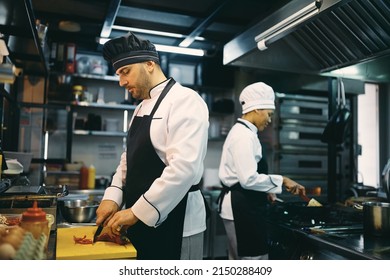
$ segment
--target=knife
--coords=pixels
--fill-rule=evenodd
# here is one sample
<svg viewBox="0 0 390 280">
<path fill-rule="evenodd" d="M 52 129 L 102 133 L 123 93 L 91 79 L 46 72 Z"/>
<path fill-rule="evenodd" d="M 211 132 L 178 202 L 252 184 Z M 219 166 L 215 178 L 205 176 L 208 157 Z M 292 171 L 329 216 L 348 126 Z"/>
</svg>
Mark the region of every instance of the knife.
<svg viewBox="0 0 390 280">
<path fill-rule="evenodd" d="M 93 239 L 93 243 L 96 243 L 97 239 L 97 238 L 101 233 L 103 229 L 103 226 L 104 222 L 100 225 L 99 225 L 95 233 L 94 234 Z"/>
<path fill-rule="evenodd" d="M 95 233 L 94 234 L 93 239 L 93 243 L 95 243 L 96 242 L 98 237 L 101 233 L 104 227 L 103 225 L 105 221 L 103 221 L 98 227 Z M 122 209 L 124 205 L 124 201 L 123 200 L 120 206 L 118 211 Z"/>
</svg>

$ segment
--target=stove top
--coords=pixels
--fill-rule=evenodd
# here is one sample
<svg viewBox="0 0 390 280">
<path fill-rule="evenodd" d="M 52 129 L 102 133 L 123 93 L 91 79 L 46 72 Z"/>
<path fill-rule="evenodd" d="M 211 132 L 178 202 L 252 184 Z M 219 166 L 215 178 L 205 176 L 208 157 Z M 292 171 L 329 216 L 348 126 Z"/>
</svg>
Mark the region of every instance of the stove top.
<svg viewBox="0 0 390 280">
<path fill-rule="evenodd" d="M 353 228 L 353 227 L 362 229 L 363 219 L 363 211 L 354 208 L 336 204 L 334 205 L 325 205 L 321 207 L 309 207 L 302 203 L 285 203 L 282 205 L 274 205 L 270 207 L 269 216 L 273 219 L 292 227 L 297 228 L 311 228 L 315 227 L 322 228 L 329 228 L 342 227 Z"/>
</svg>

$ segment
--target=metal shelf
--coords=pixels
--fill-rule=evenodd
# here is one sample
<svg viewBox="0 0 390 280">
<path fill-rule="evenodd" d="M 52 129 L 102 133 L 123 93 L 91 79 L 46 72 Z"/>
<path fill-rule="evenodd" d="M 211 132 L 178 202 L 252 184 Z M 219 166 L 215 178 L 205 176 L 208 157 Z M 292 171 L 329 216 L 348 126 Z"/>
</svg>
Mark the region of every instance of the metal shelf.
<svg viewBox="0 0 390 280">
<path fill-rule="evenodd" d="M 9 57 L 14 65 L 23 69 L 24 74 L 33 74 L 47 76 L 48 72 L 48 51 L 46 58 L 40 42 L 36 28 L 35 19 L 30 0 L 2 0 L 2 17 L 3 19 L 0 24 L 0 32 L 4 34 L 6 39 L 10 54 Z"/>
<path fill-rule="evenodd" d="M 46 171 L 46 174 L 49 175 L 78 175 L 81 173 L 78 171 Z"/>
<path fill-rule="evenodd" d="M 137 107 L 134 105 L 121 104 L 117 104 L 103 103 L 105 104 L 95 103 L 81 102 L 77 104 L 72 104 L 72 107 L 75 108 L 89 108 L 108 109 L 129 110 L 133 110 Z"/>
<path fill-rule="evenodd" d="M 118 76 L 104 75 L 85 74 L 84 74 L 73 74 L 73 77 L 77 78 L 90 79 L 100 80 L 111 81 L 119 82 L 119 78 Z"/>
<path fill-rule="evenodd" d="M 99 136 L 118 137 L 126 137 L 126 132 L 122 132 L 118 131 L 119 132 L 112 131 L 114 132 L 108 131 L 99 131 L 81 130 L 74 130 L 73 133 L 74 135 L 89 136 Z"/>
</svg>

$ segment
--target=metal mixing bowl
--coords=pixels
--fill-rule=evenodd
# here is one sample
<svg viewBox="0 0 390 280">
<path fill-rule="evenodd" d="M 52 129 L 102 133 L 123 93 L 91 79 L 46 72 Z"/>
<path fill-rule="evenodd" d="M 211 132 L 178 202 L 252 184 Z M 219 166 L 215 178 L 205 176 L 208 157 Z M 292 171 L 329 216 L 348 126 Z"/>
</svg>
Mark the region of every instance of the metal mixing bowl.
<svg viewBox="0 0 390 280">
<path fill-rule="evenodd" d="M 91 200 L 64 200 L 59 203 L 61 213 L 63 217 L 67 222 L 72 223 L 88 223 L 92 221 L 96 216 L 96 211 L 99 205 L 99 202 Z"/>
</svg>

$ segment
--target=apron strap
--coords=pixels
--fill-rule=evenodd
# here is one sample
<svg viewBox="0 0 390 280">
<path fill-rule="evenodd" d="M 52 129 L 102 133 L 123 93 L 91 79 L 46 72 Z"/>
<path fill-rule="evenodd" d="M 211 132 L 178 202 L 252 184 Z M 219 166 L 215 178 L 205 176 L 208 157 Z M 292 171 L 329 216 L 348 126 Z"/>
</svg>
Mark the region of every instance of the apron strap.
<svg viewBox="0 0 390 280">
<path fill-rule="evenodd" d="M 236 190 L 241 187 L 240 183 L 238 182 L 230 187 L 228 187 L 221 182 L 222 188 L 222 189 L 217 199 L 218 207 L 218 213 L 222 213 L 221 212 L 222 205 L 225 195 L 230 192 L 228 191 L 232 191 Z"/>
<path fill-rule="evenodd" d="M 176 82 L 173 78 L 171 78 L 161 94 L 156 102 L 156 103 L 150 114 L 151 117 L 153 117 L 160 104 L 164 98 Z"/>
</svg>

